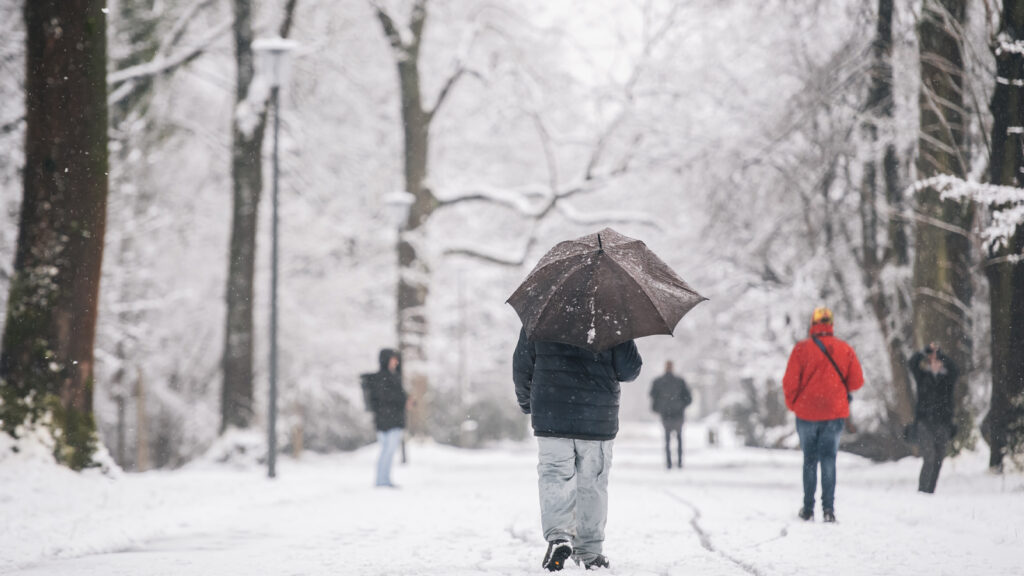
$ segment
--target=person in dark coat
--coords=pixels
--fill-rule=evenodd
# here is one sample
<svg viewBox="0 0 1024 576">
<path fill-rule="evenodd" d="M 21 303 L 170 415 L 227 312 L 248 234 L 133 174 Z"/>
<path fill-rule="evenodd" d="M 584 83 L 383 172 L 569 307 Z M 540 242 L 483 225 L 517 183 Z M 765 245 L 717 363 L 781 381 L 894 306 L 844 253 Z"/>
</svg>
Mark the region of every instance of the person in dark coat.
<svg viewBox="0 0 1024 576">
<path fill-rule="evenodd" d="M 954 434 L 954 387 L 959 375 L 957 367 L 948 356 L 943 353 L 937 343 L 932 342 L 924 350 L 916 352 L 909 360 L 909 368 L 916 382 L 917 394 L 914 429 L 923 460 L 918 491 L 926 493 L 934 493 L 942 463 L 946 455 L 949 443 Z"/>
<path fill-rule="evenodd" d="M 587 569 L 610 567 L 603 553 L 604 530 L 607 517 L 607 487 L 612 458 L 612 445 L 618 431 L 620 382 L 632 381 L 639 375 L 642 360 L 633 341 L 628 341 L 603 352 L 597 353 L 567 344 L 530 340 L 522 330 L 513 357 L 513 377 L 517 399 L 522 412 L 530 415 L 539 450 L 538 473 L 542 527 L 548 547 L 541 566 L 551 571 L 560 570 L 570 555 Z"/>
<path fill-rule="evenodd" d="M 665 363 L 665 373 L 654 380 L 650 392 L 653 411 L 660 415 L 665 433 L 665 445 L 667 468 L 672 469 L 671 436 L 674 432 L 677 440 L 677 461 L 679 469 L 683 467 L 683 447 L 682 430 L 684 422 L 684 411 L 692 402 L 691 392 L 685 380 L 673 373 L 673 364 L 670 360 Z"/>
<path fill-rule="evenodd" d="M 377 466 L 376 479 L 376 487 L 394 487 L 390 473 L 395 453 L 401 442 L 406 422 L 406 414 L 407 394 L 402 386 L 400 353 L 391 349 L 382 349 L 379 354 L 380 369 L 375 373 L 363 375 L 363 381 L 368 407 L 372 411 L 377 434 L 377 438 L 381 448 Z"/>
</svg>

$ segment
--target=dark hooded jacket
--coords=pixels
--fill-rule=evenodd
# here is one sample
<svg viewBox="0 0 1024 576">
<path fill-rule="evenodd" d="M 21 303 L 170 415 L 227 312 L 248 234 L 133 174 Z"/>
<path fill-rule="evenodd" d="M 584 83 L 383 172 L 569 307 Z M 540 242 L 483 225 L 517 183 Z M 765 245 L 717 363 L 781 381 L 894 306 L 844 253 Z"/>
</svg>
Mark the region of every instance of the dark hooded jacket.
<svg viewBox="0 0 1024 576">
<path fill-rule="evenodd" d="M 532 416 L 532 425 L 536 436 L 604 441 L 614 439 L 617 433 L 620 391 L 620 382 L 633 380 L 639 375 L 642 360 L 633 341 L 622 343 L 607 351 L 597 353 L 567 344 L 528 340 L 522 329 L 513 358 L 513 377 L 518 402 L 522 411 Z"/>
<path fill-rule="evenodd" d="M 388 363 L 392 357 L 400 357 L 399 353 L 391 349 L 382 349 L 379 355 L 380 368 L 378 372 L 363 375 L 364 384 L 366 388 L 369 407 L 374 416 L 375 425 L 377 430 L 384 431 L 396 428 L 404 428 L 406 424 L 406 405 L 407 395 L 402 386 L 401 371 L 401 363 L 395 373 L 388 371 Z"/>
<path fill-rule="evenodd" d="M 941 350 L 936 354 L 943 365 L 943 370 L 936 374 L 927 369 L 927 355 L 919 350 L 911 358 L 908 363 L 917 385 L 917 400 L 914 419 L 936 424 L 952 425 L 954 413 L 954 387 L 959 375 L 956 365 Z"/>
</svg>

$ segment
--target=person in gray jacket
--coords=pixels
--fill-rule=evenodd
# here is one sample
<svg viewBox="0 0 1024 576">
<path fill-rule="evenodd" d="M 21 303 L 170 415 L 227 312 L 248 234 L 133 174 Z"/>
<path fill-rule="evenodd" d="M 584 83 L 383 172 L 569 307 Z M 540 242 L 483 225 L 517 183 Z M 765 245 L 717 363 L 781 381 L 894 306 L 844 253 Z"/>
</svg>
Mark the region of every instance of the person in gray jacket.
<svg viewBox="0 0 1024 576">
<path fill-rule="evenodd" d="M 551 571 L 561 570 L 569 556 L 587 569 L 608 568 L 611 564 L 603 554 L 604 531 L 607 517 L 607 487 L 612 458 L 612 445 L 618 430 L 620 382 L 632 381 L 639 375 L 642 360 L 633 341 L 627 341 L 599 354 L 576 346 L 554 342 L 530 341 L 522 330 L 513 358 L 513 377 L 517 399 L 522 412 L 530 415 L 539 450 L 538 473 L 542 528 L 548 546 L 541 566 Z"/>
</svg>

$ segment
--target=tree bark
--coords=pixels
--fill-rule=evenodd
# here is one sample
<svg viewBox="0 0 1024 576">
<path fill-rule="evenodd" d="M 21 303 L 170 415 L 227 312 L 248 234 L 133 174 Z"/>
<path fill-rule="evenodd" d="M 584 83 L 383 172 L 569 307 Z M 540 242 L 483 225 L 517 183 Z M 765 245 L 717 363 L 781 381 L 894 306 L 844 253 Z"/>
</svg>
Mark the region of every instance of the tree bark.
<svg viewBox="0 0 1024 576">
<path fill-rule="evenodd" d="M 233 206 L 226 299 L 227 314 L 223 365 L 222 408 L 221 431 L 229 427 L 249 428 L 253 417 L 253 304 L 258 207 L 262 188 L 261 152 L 266 119 L 266 109 L 245 112 L 258 114 L 256 118 L 248 118 L 239 113 L 247 101 L 254 74 L 254 57 L 251 46 L 253 40 L 251 0 L 234 0 L 235 19 L 234 26 L 236 66 L 236 111 L 232 125 L 232 164 Z"/>
<path fill-rule="evenodd" d="M 229 427 L 248 428 L 252 422 L 254 411 L 254 348 L 253 305 L 258 208 L 262 189 L 262 144 L 266 126 L 267 110 L 265 101 L 250 102 L 250 92 L 255 73 L 253 49 L 253 0 L 234 0 L 235 19 L 234 24 L 236 67 L 236 105 L 232 126 L 232 164 L 233 206 L 226 299 L 226 320 L 221 407 L 221 433 Z M 297 0 L 289 0 L 285 5 L 282 23 L 278 31 L 281 37 L 289 36 Z"/>
<path fill-rule="evenodd" d="M 53 415 L 57 460 L 78 470 L 90 464 L 96 440 L 92 409 L 93 353 L 106 217 L 108 178 L 105 2 L 101 0 L 34 0 L 23 3 L 26 28 L 26 126 L 24 186 L 15 263 L 0 357 L 0 414 L 3 430 L 14 435 L 19 425 L 38 423 L 47 412 Z"/>
<path fill-rule="evenodd" d="M 990 467 L 1001 470 L 1005 453 L 1024 450 L 1024 356 L 1021 352 L 1024 348 L 1024 263 L 1013 258 L 1024 256 L 1024 227 L 1019 227 L 1006 245 L 989 251 L 986 272 L 990 288 L 992 390 L 986 437 L 990 446 Z M 990 108 L 993 116 L 990 176 L 992 184 L 1021 187 L 1021 170 L 1024 166 L 1023 137 L 1020 131 L 1024 124 L 1024 97 L 1020 83 L 1024 80 L 1024 56 L 1018 50 L 1006 49 L 1024 40 L 1024 0 L 1005 0 L 1001 20 L 1000 43 L 995 49 L 996 81 Z"/>
<path fill-rule="evenodd" d="M 898 269 L 905 269 L 909 266 L 908 244 L 903 222 L 899 217 L 889 217 L 885 242 L 880 242 L 881 220 L 878 213 L 879 187 L 883 188 L 889 213 L 897 215 L 902 212 L 903 194 L 899 182 L 899 163 L 895 143 L 892 50 L 893 0 L 879 0 L 868 95 L 865 110 L 865 118 L 860 127 L 863 156 L 861 192 L 861 213 L 864 281 L 868 289 L 870 305 L 886 345 L 891 376 L 892 404 L 890 408 L 891 434 L 895 438 L 913 418 L 913 394 L 905 365 L 910 318 L 910 304 L 904 296 L 900 279 L 910 275 L 899 273 Z"/>
<path fill-rule="evenodd" d="M 429 157 L 429 132 L 434 113 L 443 101 L 444 91 L 431 111 L 423 107 L 420 83 L 419 59 L 421 42 L 427 14 L 425 0 L 417 0 L 412 7 L 410 22 L 411 40 L 404 42 L 392 18 L 381 9 L 376 12 L 385 34 L 392 46 L 398 72 L 404 133 L 404 177 L 406 191 L 415 197 L 400 235 L 398 248 L 399 266 L 396 331 L 404 364 L 403 373 L 410 387 L 411 404 L 408 423 L 410 431 L 415 434 L 425 432 L 428 408 L 427 396 L 429 385 L 426 368 L 428 359 L 426 345 L 428 326 L 426 307 L 429 291 L 429 266 L 418 251 L 415 239 L 423 236 L 416 232 L 425 225 L 438 205 L 437 199 L 426 185 Z"/>
<path fill-rule="evenodd" d="M 916 255 L 913 267 L 914 340 L 917 348 L 936 340 L 960 368 L 962 376 L 956 387 L 961 434 L 969 433 L 968 411 L 963 408 L 967 396 L 966 379 L 971 370 L 972 348 L 970 309 L 972 297 L 971 248 L 968 232 L 974 215 L 973 203 L 942 200 L 938 191 L 932 188 L 925 188 L 917 194 L 918 221 L 915 232 Z M 921 79 L 919 95 L 920 121 L 917 178 L 924 179 L 944 174 L 964 179 L 969 169 L 965 138 L 965 113 L 963 105 L 963 74 L 962 39 L 959 33 L 965 23 L 965 0 L 924 0 L 919 28 Z"/>
</svg>

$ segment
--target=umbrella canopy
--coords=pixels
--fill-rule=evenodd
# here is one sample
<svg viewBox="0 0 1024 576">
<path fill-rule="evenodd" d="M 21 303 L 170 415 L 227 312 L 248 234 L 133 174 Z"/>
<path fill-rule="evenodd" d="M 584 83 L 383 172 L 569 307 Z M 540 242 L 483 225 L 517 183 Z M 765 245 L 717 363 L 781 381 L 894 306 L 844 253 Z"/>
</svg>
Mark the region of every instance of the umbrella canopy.
<svg viewBox="0 0 1024 576">
<path fill-rule="evenodd" d="M 679 320 L 696 305 L 705 300 L 640 241 L 623 235 L 608 227 L 599 232 L 559 243 L 547 253 L 508 300 L 521 319 L 528 339 L 571 344 L 599 352 L 626 341 L 648 335 L 671 334 Z"/>
</svg>

